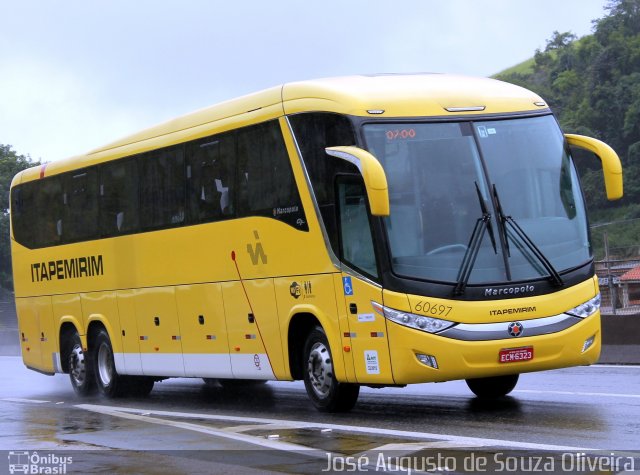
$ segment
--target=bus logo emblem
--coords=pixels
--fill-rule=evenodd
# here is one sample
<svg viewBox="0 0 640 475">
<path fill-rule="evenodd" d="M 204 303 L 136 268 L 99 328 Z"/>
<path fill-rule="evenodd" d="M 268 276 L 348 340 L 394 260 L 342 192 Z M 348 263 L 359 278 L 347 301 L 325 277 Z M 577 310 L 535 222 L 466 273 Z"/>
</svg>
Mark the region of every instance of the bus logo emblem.
<svg viewBox="0 0 640 475">
<path fill-rule="evenodd" d="M 297 282 L 293 282 L 290 286 L 290 292 L 291 296 L 297 299 L 301 296 L 301 287 Z"/>
<path fill-rule="evenodd" d="M 249 243 L 247 246 L 247 251 L 250 257 L 251 261 L 253 265 L 258 265 L 259 261 L 263 264 L 267 264 L 267 256 L 265 253 L 261 242 L 257 241 L 260 239 L 258 232 L 254 230 L 253 234 L 256 241 L 255 248 Z"/>
<path fill-rule="evenodd" d="M 513 322 L 509 324 L 508 328 L 508 332 L 510 336 L 514 337 L 518 337 L 522 335 L 524 329 L 523 325 L 519 322 Z"/>
</svg>

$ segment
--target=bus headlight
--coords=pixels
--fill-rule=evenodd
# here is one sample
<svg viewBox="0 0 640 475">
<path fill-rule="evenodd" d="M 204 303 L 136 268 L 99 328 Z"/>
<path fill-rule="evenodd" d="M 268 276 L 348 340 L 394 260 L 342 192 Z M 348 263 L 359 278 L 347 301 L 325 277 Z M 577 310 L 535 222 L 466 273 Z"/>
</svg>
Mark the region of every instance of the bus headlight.
<svg viewBox="0 0 640 475">
<path fill-rule="evenodd" d="M 565 312 L 565 313 L 581 318 L 585 318 L 593 314 L 599 310 L 601 302 L 601 296 L 599 292 L 595 297 L 586 302 L 571 309 Z"/>
<path fill-rule="evenodd" d="M 382 305 L 376 302 L 372 301 L 372 305 L 375 311 L 386 318 L 401 325 L 430 333 L 437 333 L 455 325 L 457 323 L 422 315 L 418 315 L 393 309 Z"/>
</svg>

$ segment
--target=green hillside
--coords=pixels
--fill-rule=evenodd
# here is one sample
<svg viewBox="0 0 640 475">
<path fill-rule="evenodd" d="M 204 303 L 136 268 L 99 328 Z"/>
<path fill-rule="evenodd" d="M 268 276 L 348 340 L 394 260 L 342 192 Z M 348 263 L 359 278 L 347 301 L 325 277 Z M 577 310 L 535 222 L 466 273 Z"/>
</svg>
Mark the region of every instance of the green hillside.
<svg viewBox="0 0 640 475">
<path fill-rule="evenodd" d="M 543 51 L 537 50 L 532 58 L 495 75 L 495 78 L 523 86 L 540 94 L 550 105 L 556 114 L 565 132 L 592 136 L 607 142 L 618 152 L 623 164 L 625 196 L 621 201 L 611 202 L 606 201 L 600 163 L 589 154 L 575 156 L 588 206 L 597 257 L 602 257 L 602 234 L 606 229 L 612 247 L 618 248 L 617 255 L 637 254 L 640 247 L 640 0 L 611 0 L 607 7 L 608 14 L 602 19 L 594 21 L 594 33 L 579 40 L 573 34 L 555 32 Z M 598 224 L 616 222 L 603 227 Z"/>
</svg>

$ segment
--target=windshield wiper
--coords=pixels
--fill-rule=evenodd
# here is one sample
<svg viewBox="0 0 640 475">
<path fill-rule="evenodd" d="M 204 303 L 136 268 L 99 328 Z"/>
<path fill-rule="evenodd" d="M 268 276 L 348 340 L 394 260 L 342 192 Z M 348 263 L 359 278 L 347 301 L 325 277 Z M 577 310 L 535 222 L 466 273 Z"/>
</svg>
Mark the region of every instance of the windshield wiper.
<svg viewBox="0 0 640 475">
<path fill-rule="evenodd" d="M 457 283 L 454 289 L 454 295 L 459 295 L 463 294 L 465 290 L 476 260 L 485 232 L 488 230 L 491 242 L 495 253 L 497 254 L 497 250 L 495 238 L 491 224 L 491 215 L 488 211 L 488 209 L 480 191 L 478 184 L 475 182 L 476 189 L 482 213 L 481 217 L 477 219 L 457 275 Z"/>
<path fill-rule="evenodd" d="M 512 216 L 504 214 L 496 187 L 494 183 L 493 188 L 493 195 L 495 202 L 499 220 L 501 224 L 500 227 L 504 236 L 505 248 L 508 256 L 511 257 L 508 241 L 508 236 L 512 238 L 516 246 L 531 263 L 532 257 L 536 259 L 547 272 L 552 283 L 557 286 L 564 286 L 564 281 L 548 259 L 526 233 L 518 224 Z"/>
</svg>

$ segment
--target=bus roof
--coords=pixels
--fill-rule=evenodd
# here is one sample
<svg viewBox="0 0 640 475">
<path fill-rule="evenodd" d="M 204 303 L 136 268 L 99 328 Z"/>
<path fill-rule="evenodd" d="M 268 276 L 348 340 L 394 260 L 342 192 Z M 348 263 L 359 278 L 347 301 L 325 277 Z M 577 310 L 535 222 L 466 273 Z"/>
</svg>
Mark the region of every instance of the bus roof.
<svg viewBox="0 0 640 475">
<path fill-rule="evenodd" d="M 333 112 L 366 117 L 448 117 L 478 114 L 495 114 L 543 110 L 548 107 L 539 96 L 521 87 L 488 78 L 477 78 L 444 74 L 425 73 L 421 74 L 395 74 L 361 75 L 294 82 L 220 103 L 182 116 L 123 138 L 80 156 L 49 163 L 46 169 L 46 176 L 141 152 L 201 137 L 289 114 L 311 111 Z M 41 167 L 24 171 L 20 181 L 27 181 L 43 175 Z"/>
</svg>

